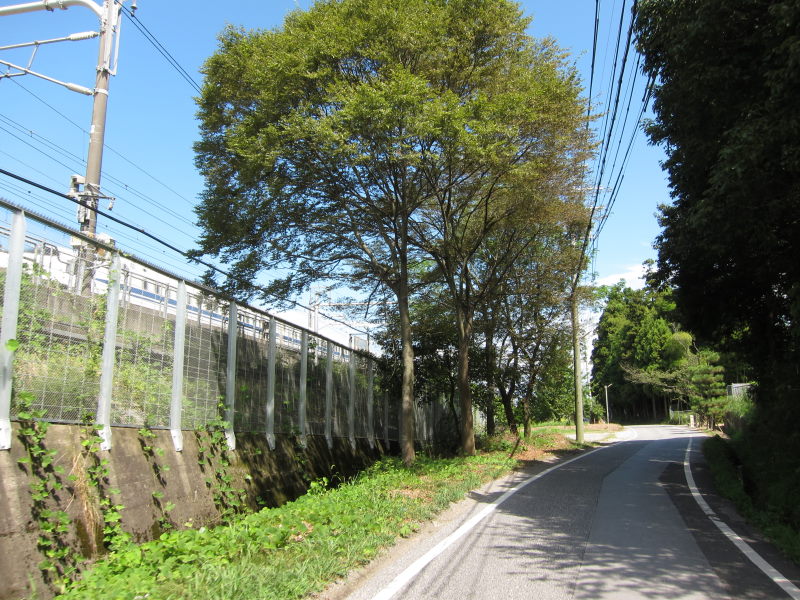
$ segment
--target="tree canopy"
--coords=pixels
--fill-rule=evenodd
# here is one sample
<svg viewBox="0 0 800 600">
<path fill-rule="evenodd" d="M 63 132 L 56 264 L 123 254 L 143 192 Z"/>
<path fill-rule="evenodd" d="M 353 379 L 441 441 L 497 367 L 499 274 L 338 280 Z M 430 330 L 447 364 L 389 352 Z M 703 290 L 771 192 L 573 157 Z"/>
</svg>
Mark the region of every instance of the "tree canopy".
<svg viewBox="0 0 800 600">
<path fill-rule="evenodd" d="M 690 409 L 713 426 L 722 422 L 727 401 L 724 382 L 725 369 L 721 363 L 719 354 L 706 348 L 696 348 L 692 334 L 679 330 L 673 320 L 676 314 L 676 307 L 670 290 L 633 290 L 620 284 L 606 289 L 606 305 L 597 327 L 598 337 L 593 350 L 593 380 L 596 394 L 601 395 L 604 386 L 614 386 L 613 396 L 618 418 L 630 420 L 652 419 L 657 421 L 668 418 L 670 408 L 681 410 Z M 659 410 L 657 400 L 664 402 L 663 412 Z"/>
<path fill-rule="evenodd" d="M 684 325 L 703 342 L 737 355 L 737 370 L 756 383 L 756 408 L 739 449 L 745 475 L 760 502 L 798 528 L 800 524 L 800 509 L 794 499 L 800 494 L 800 436 L 796 424 L 800 416 L 798 355 L 800 348 L 800 220 L 797 207 L 800 196 L 800 115 L 797 110 L 797 91 L 800 87 L 800 4 L 794 0 L 640 0 L 636 23 L 637 44 L 644 57 L 644 71 L 654 79 L 655 119 L 647 129 L 652 141 L 664 146 L 674 204 L 661 209 L 662 234 L 658 237 L 658 280 L 673 286 Z"/>
<path fill-rule="evenodd" d="M 412 325 L 408 303 L 414 287 L 437 281 L 449 291 L 453 312 L 459 320 L 460 385 L 463 452 L 473 452 L 466 351 L 472 336 L 471 321 L 477 304 L 494 291 L 517 253 L 524 251 L 530 226 L 539 221 L 574 221 L 576 210 L 557 210 L 574 203 L 574 190 L 582 181 L 587 146 L 580 87 L 574 70 L 550 40 L 535 40 L 524 33 L 528 23 L 515 3 L 505 0 L 321 0 L 306 11 L 291 12 L 282 27 L 271 31 L 224 30 L 218 51 L 204 65 L 205 83 L 198 103 L 202 138 L 196 145 L 196 162 L 207 183 L 197 212 L 203 232 L 198 252 L 214 255 L 231 264 L 234 277 L 225 283 L 232 292 L 247 295 L 258 291 L 253 282 L 261 272 L 280 267 L 286 275 L 268 284 L 265 297 L 285 297 L 323 278 L 357 288 L 389 291 L 396 296 L 403 349 L 403 457 L 413 461 L 413 433 L 410 422 L 413 397 Z M 427 259 L 433 267 L 427 274 L 420 267 Z"/>
<path fill-rule="evenodd" d="M 772 377 L 777 365 L 796 364 L 797 343 L 800 338 L 800 220 L 797 215 L 800 174 L 800 118 L 796 110 L 800 54 L 800 5 L 792 0 L 740 0 L 734 3 L 719 0 L 644 0 L 639 2 L 636 23 L 637 46 L 644 56 L 644 71 L 655 80 L 654 99 L 655 120 L 646 129 L 652 141 L 664 146 L 668 155 L 664 165 L 668 173 L 674 204 L 660 208 L 663 231 L 657 240 L 659 279 L 672 285 L 687 328 L 708 342 L 735 348 L 754 364 L 763 378 Z"/>
</svg>

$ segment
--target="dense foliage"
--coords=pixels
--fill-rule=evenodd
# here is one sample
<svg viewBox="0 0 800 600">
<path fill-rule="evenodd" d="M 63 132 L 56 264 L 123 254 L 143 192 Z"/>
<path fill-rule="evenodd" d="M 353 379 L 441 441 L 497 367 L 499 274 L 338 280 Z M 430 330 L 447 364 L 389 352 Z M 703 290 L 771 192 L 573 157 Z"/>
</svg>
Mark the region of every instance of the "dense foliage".
<svg viewBox="0 0 800 600">
<path fill-rule="evenodd" d="M 598 337 L 592 351 L 594 395 L 603 400 L 610 386 L 614 419 L 626 421 L 666 420 L 673 411 L 692 410 L 712 426 L 722 423 L 727 403 L 724 381 L 724 371 L 719 354 L 709 349 L 696 348 L 691 333 L 679 330 L 672 320 L 676 314 L 671 292 L 650 289 L 634 290 L 620 284 L 606 289 L 606 303 L 597 328 Z"/>
<path fill-rule="evenodd" d="M 800 494 L 800 403 L 797 398 L 800 387 L 800 221 L 797 208 L 800 197 L 800 120 L 797 109 L 797 91 L 800 87 L 800 4 L 793 0 L 644 0 L 638 3 L 636 30 L 638 48 L 644 55 L 644 71 L 654 79 L 655 120 L 647 127 L 651 140 L 667 149 L 666 167 L 675 203 L 662 209 L 663 232 L 658 239 L 658 281 L 672 284 L 684 327 L 696 333 L 699 339 L 735 356 L 739 371 L 757 382 L 756 407 L 736 446 L 741 456 L 743 475 L 758 504 L 800 530 L 800 512 L 796 499 Z"/>
<path fill-rule="evenodd" d="M 686 326 L 704 341 L 733 348 L 747 357 L 762 384 L 787 377 L 798 383 L 797 354 L 800 329 L 800 220 L 796 217 L 800 186 L 800 120 L 796 111 L 800 53 L 800 4 L 790 0 L 739 0 L 735 1 L 647 0 L 639 3 L 636 27 L 638 48 L 644 55 L 644 71 L 655 80 L 655 120 L 646 128 L 652 141 L 664 146 L 674 205 L 661 207 L 663 231 L 657 241 L 659 278 L 672 284 Z"/>
</svg>

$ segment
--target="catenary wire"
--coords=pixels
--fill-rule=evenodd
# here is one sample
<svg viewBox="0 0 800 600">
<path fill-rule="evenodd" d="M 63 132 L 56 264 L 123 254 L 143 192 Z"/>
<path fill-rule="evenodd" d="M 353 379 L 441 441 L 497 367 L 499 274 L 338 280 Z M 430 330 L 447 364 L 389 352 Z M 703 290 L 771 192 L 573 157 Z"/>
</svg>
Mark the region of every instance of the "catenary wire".
<svg viewBox="0 0 800 600">
<path fill-rule="evenodd" d="M 121 8 L 130 18 L 130 20 L 145 38 L 179 74 L 197 93 L 202 93 L 202 89 L 199 85 L 193 78 L 180 64 L 148 28 L 135 15 L 135 13 L 115 0 L 115 3 L 119 4 Z"/>
<path fill-rule="evenodd" d="M 145 236 L 189 260 L 202 265 L 215 272 L 232 279 L 232 277 L 228 272 L 214 264 L 200 258 L 190 257 L 188 253 L 137 226 L 127 222 L 99 209 L 93 209 L 97 214 L 107 219 Z M 86 208 L 92 209 L 88 204 L 81 200 L 60 192 L 4 169 L 0 167 L 0 174 L 2 174 L 51 194 L 61 197 Z M 324 313 L 317 312 L 328 320 L 338 323 L 360 333 L 369 334 L 369 332 L 358 328 L 346 322 Z M 311 311 L 311 307 L 294 300 L 286 300 L 295 307 Z"/>
<path fill-rule="evenodd" d="M 107 144 L 104 144 L 104 148 L 108 150 L 126 162 L 152 180 L 191 206 L 194 206 L 193 202 L 161 180 L 157 178 L 123 154 Z M 11 82 L 18 86 L 24 91 L 33 97 L 38 101 L 50 109 L 87 136 L 89 132 L 51 104 L 24 86 L 15 79 L 11 79 Z"/>
</svg>

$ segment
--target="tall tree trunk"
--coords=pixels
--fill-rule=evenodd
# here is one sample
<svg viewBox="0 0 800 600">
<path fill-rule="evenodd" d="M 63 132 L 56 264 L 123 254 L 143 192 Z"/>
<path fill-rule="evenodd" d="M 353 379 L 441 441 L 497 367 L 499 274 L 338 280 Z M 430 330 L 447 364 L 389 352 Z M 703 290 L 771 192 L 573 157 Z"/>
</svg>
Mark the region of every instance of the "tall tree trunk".
<svg viewBox="0 0 800 600">
<path fill-rule="evenodd" d="M 513 397 L 511 392 L 499 386 L 499 390 L 502 404 L 504 409 L 504 413 L 511 433 L 516 436 L 518 435 L 518 428 L 515 414 L 514 413 L 512 402 Z"/>
<path fill-rule="evenodd" d="M 581 445 L 584 441 L 583 407 L 582 386 L 581 360 L 580 347 L 580 327 L 578 309 L 577 289 L 574 289 L 571 298 L 572 341 L 573 345 L 574 384 L 575 400 L 575 408 L 576 442 Z"/>
<path fill-rule="evenodd" d="M 508 388 L 498 382 L 497 388 L 499 393 L 504 410 L 505 416 L 511 433 L 516 436 L 518 435 L 518 428 L 516 416 L 513 407 L 513 399 L 516 386 L 516 382 L 513 378 Z M 514 370 L 516 373 L 516 368 Z"/>
<path fill-rule="evenodd" d="M 470 310 L 459 303 L 456 314 L 458 329 L 458 375 L 457 386 L 461 410 L 461 455 L 470 456 L 475 454 L 474 426 L 472 408 L 471 390 L 469 378 L 469 348 L 472 337 L 472 316 Z"/>
<path fill-rule="evenodd" d="M 412 343 L 407 278 L 402 275 L 397 294 L 400 320 L 400 329 L 402 348 L 402 369 L 400 443 L 402 460 L 407 467 L 415 462 L 414 437 L 414 414 L 413 410 L 414 396 L 414 356 Z"/>
<path fill-rule="evenodd" d="M 533 382 L 533 377 L 531 376 L 528 382 L 523 399 L 523 435 L 524 439 L 529 439 L 531 434 L 532 406 Z"/>
<path fill-rule="evenodd" d="M 496 387 L 496 354 L 494 350 L 494 319 L 487 313 L 486 317 L 485 342 L 484 354 L 486 365 L 486 384 L 488 392 L 488 404 L 486 408 L 487 428 L 487 435 L 494 435 L 496 427 L 495 418 L 495 411 L 494 394 Z"/>
</svg>

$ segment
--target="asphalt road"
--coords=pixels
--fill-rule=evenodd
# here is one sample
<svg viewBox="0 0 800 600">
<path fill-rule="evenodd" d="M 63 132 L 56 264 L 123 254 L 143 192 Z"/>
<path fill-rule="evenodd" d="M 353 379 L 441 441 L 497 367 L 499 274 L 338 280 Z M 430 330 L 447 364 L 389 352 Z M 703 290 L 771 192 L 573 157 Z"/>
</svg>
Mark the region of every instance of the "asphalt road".
<svg viewBox="0 0 800 600">
<path fill-rule="evenodd" d="M 688 443 L 694 438 L 691 459 L 693 479 L 715 513 L 795 586 L 800 586 L 800 569 L 784 560 L 770 545 L 749 529 L 731 506 L 711 492 L 708 474 L 699 449 L 702 435 L 681 427 L 655 426 L 626 429 L 628 437 L 569 462 L 563 458 L 558 465 L 539 463 L 531 469 L 472 493 L 470 498 L 450 509 L 413 539 L 407 540 L 369 567 L 328 591 L 325 597 L 331 600 L 401 599 L 620 599 L 661 598 L 695 600 L 728 598 L 754 600 L 792 597 L 746 558 L 699 507 L 687 486 L 683 463 Z M 500 496 L 522 483 L 522 487 L 495 505 Z M 538 479 L 523 483 L 538 474 Z"/>
</svg>

